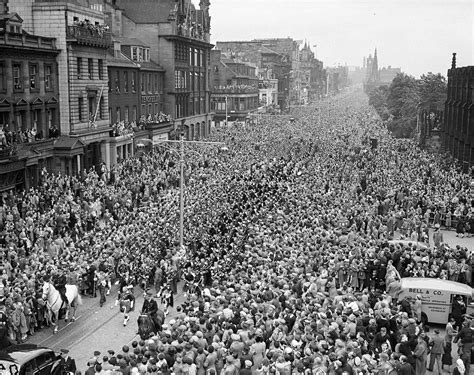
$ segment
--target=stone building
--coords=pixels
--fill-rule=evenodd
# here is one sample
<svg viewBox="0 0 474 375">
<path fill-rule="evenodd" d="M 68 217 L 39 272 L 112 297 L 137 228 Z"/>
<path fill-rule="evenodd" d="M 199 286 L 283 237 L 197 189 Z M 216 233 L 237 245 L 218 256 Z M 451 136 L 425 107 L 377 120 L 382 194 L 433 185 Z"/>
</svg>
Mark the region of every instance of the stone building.
<svg viewBox="0 0 474 375">
<path fill-rule="evenodd" d="M 453 54 L 452 65 L 448 72 L 448 91 L 444 114 L 444 125 L 441 133 L 442 145 L 442 149 L 448 152 L 457 160 L 461 163 L 462 169 L 466 172 L 471 171 L 474 164 L 474 66 L 460 67 L 456 67 L 456 54 Z"/>
<path fill-rule="evenodd" d="M 278 107 L 283 110 L 288 110 L 290 105 L 290 98 L 292 74 L 292 53 L 284 53 L 278 52 L 266 45 L 282 48 L 288 45 L 275 39 L 269 40 L 235 41 L 220 41 L 216 42 L 216 48 L 229 55 L 235 58 L 253 63 L 261 70 L 271 70 L 273 75 L 278 81 Z"/>
<path fill-rule="evenodd" d="M 211 108 L 215 113 L 214 122 L 219 125 L 236 122 L 244 122 L 248 119 L 248 115 L 253 112 L 257 111 L 259 104 L 259 91 L 258 87 L 259 79 L 256 72 L 256 66 L 247 62 L 243 62 L 238 59 L 228 57 L 219 50 L 213 50 L 211 53 L 211 83 L 212 89 Z"/>
<path fill-rule="evenodd" d="M 299 53 L 299 64 L 297 68 L 297 72 L 298 78 L 296 90 L 297 95 L 296 102 L 299 104 L 305 104 L 317 100 L 325 94 L 325 75 L 323 69 L 323 65 L 322 61 L 318 60 L 308 44 L 306 42 Z"/>
<path fill-rule="evenodd" d="M 150 59 L 160 65 L 164 70 L 164 81 L 163 90 L 165 97 L 163 104 L 164 113 L 171 115 L 173 122 L 173 129 L 178 131 L 182 127 L 188 139 L 198 139 L 209 134 L 213 114 L 210 110 L 210 98 L 211 92 L 208 85 L 209 75 L 210 53 L 212 46 L 210 42 L 210 31 L 209 0 L 201 0 L 198 10 L 190 0 L 107 0 L 107 6 L 106 11 L 110 28 L 115 36 L 134 38 L 141 40 L 150 47 Z"/>
<path fill-rule="evenodd" d="M 105 16 L 100 7 L 91 7 L 89 0 L 52 0 L 47 2 L 39 0 L 14 0 L 9 3 L 10 10 L 19 13 L 24 19 L 23 26 L 26 31 L 56 38 L 56 46 L 60 51 L 57 60 L 58 64 L 60 120 L 59 122 L 61 135 L 74 138 L 66 142 L 78 150 L 70 149 L 73 158 L 60 168 L 72 173 L 98 166 L 102 163 L 110 164 L 110 157 L 106 150 L 106 144 L 109 137 L 108 90 L 108 82 L 106 62 L 107 51 L 112 45 L 111 35 L 105 24 Z"/>
<path fill-rule="evenodd" d="M 362 70 L 365 70 L 364 89 L 365 92 L 368 93 L 374 89 L 381 86 L 389 86 L 397 74 L 401 73 L 401 68 L 393 68 L 389 65 L 388 67 L 379 68 L 377 52 L 376 48 L 373 58 L 371 54 L 366 59 L 364 56 L 363 66 Z"/>
<path fill-rule="evenodd" d="M 0 15 L 0 177 L 0 191 L 28 187 L 34 185 L 38 180 L 43 167 L 54 168 L 55 142 L 51 137 L 57 138 L 59 134 L 53 129 L 59 124 L 58 83 L 58 67 L 56 61 L 59 51 L 56 46 L 56 39 L 33 35 L 23 30 L 23 19 L 16 13 L 7 13 L 4 7 L 4 13 Z"/>
</svg>

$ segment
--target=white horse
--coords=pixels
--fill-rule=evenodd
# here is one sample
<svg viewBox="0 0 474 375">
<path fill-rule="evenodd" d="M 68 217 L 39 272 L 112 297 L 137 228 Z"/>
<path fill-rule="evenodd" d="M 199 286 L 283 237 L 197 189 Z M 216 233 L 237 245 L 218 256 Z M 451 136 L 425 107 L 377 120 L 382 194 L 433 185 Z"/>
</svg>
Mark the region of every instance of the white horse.
<svg viewBox="0 0 474 375">
<path fill-rule="evenodd" d="M 79 293 L 78 287 L 75 285 L 66 285 L 66 297 L 69 303 L 69 306 L 63 306 L 63 300 L 59 292 L 52 283 L 45 281 L 42 289 L 43 291 L 43 298 L 46 302 L 46 305 L 51 318 L 54 329 L 54 333 L 57 333 L 59 324 L 59 312 L 62 306 L 66 308 L 65 321 L 68 322 L 69 311 L 71 307 L 73 308 L 72 321 L 76 320 L 75 314 L 76 312 L 77 306 L 82 304 L 82 299 Z"/>
</svg>

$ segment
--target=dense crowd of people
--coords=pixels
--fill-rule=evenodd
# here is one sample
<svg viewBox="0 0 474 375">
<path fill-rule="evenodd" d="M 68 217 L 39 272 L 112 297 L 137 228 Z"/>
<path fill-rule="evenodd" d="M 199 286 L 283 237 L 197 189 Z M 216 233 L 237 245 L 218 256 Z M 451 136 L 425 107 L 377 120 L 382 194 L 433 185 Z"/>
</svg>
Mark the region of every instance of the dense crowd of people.
<svg viewBox="0 0 474 375">
<path fill-rule="evenodd" d="M 19 144 L 26 143 L 30 143 L 44 139 L 45 136 L 42 131 L 37 129 L 34 127 L 30 129 L 18 130 L 11 129 L 9 125 L 5 124 L 6 125 L 0 125 L 0 150 L 9 149 Z M 55 138 L 59 137 L 59 130 L 54 125 L 49 128 L 47 136 L 50 138 Z"/>
<path fill-rule="evenodd" d="M 151 338 L 123 347 L 121 354 L 96 355 L 86 373 L 217 374 L 363 374 L 376 373 L 423 374 L 435 364 L 427 360 L 429 350 L 437 365 L 452 365 L 451 342 L 456 341 L 461 349 L 454 370 L 468 374 L 471 357 L 471 323 L 458 315 L 440 342 L 428 336 L 420 315 L 420 301 L 398 300 L 400 278 L 414 276 L 450 279 L 472 285 L 472 257 L 467 248 L 447 246 L 439 235 L 430 238 L 429 229 L 445 225 L 448 211 L 464 223 L 458 234 L 474 233 L 474 213 L 470 176 L 461 173 L 443 157 L 422 151 L 411 141 L 393 139 L 359 92 L 351 92 L 313 106 L 294 108 L 291 123 L 286 116 L 273 116 L 259 121 L 259 127 L 238 127 L 215 129 L 209 140 L 226 142 L 229 152 L 223 155 L 216 147 L 201 147 L 191 152 L 184 171 L 186 188 L 185 223 L 186 249 L 178 249 L 179 157 L 169 146 L 122 162 L 109 171 L 89 171 L 73 177 L 44 173 L 40 186 L 20 194 L 5 194 L 0 203 L 0 246 L 4 249 L 1 292 L 10 338 L 20 341 L 48 322 L 41 294 L 43 279 L 63 275 L 87 294 L 106 294 L 111 280 L 119 279 L 122 292 L 128 284 L 154 290 L 172 306 L 179 278 L 185 278 L 188 287 L 187 300 L 167 324 L 160 323 Z M 395 237 L 408 240 L 408 245 L 388 243 Z M 370 138 L 377 139 L 377 145 L 371 145 Z M 423 248 L 416 243 L 431 244 Z"/>
</svg>

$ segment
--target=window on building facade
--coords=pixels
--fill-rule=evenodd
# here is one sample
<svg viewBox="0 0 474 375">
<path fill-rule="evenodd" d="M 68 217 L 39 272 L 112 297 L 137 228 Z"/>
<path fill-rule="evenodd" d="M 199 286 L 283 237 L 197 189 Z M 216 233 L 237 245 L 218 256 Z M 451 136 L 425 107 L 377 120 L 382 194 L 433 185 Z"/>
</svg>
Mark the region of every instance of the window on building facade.
<svg viewBox="0 0 474 375">
<path fill-rule="evenodd" d="M 146 75 L 145 73 L 141 73 L 141 93 L 143 94 L 145 93 L 146 81 Z"/>
<path fill-rule="evenodd" d="M 93 60 L 92 58 L 88 58 L 88 77 L 89 79 L 93 79 Z"/>
<path fill-rule="evenodd" d="M 115 85 L 115 91 L 116 93 L 120 93 L 120 72 L 118 69 L 115 73 L 115 82 L 114 87 Z"/>
<path fill-rule="evenodd" d="M 15 114 L 16 129 L 17 131 L 23 129 L 24 123 L 24 111 L 17 111 Z"/>
<path fill-rule="evenodd" d="M 152 104 L 148 104 L 148 114 L 152 114 L 153 113 L 152 108 Z"/>
<path fill-rule="evenodd" d="M 123 72 L 124 88 L 124 92 L 127 93 L 128 93 L 129 89 L 128 72 L 126 71 Z"/>
<path fill-rule="evenodd" d="M 129 107 L 127 106 L 125 106 L 124 117 L 124 121 L 128 122 L 129 120 Z"/>
<path fill-rule="evenodd" d="M 146 106 L 147 105 L 143 104 L 141 106 L 141 115 L 145 115 L 147 114 L 146 111 Z"/>
<path fill-rule="evenodd" d="M 145 48 L 144 51 L 144 61 L 149 62 L 150 60 L 150 50 L 149 48 Z"/>
<path fill-rule="evenodd" d="M 153 74 L 149 73 L 147 75 L 147 92 L 150 93 L 152 92 L 152 75 Z"/>
<path fill-rule="evenodd" d="M 30 89 L 34 90 L 39 89 L 38 74 L 38 64 L 30 64 L 29 67 L 29 79 Z"/>
<path fill-rule="evenodd" d="M 104 69 L 103 61 L 104 60 L 100 59 L 98 61 L 98 79 L 102 80 L 103 78 L 103 67 Z"/>
<path fill-rule="evenodd" d="M 190 97 L 187 104 L 188 112 L 185 116 L 188 115 L 193 115 L 195 114 L 194 107 L 194 98 L 192 97 Z"/>
<path fill-rule="evenodd" d="M 77 72 L 77 78 L 80 79 L 82 78 L 82 59 L 81 57 L 77 57 L 76 61 L 77 67 L 76 66 Z"/>
<path fill-rule="evenodd" d="M 13 67 L 13 86 L 14 90 L 21 90 L 23 89 L 22 76 L 22 67 L 21 63 L 14 63 L 12 69 Z"/>
<path fill-rule="evenodd" d="M 205 84 L 204 73 L 201 72 L 200 75 L 199 80 L 200 78 L 200 90 L 203 91 L 205 90 Z"/>
<path fill-rule="evenodd" d="M 11 24 L 10 25 L 10 30 L 9 30 L 11 33 L 20 34 L 22 33 L 21 29 L 21 25 Z"/>
<path fill-rule="evenodd" d="M 134 94 L 136 91 L 136 86 L 137 74 L 136 72 L 132 72 L 131 83 L 131 90 Z"/>
<path fill-rule="evenodd" d="M 6 83 L 5 66 L 3 62 L 0 62 L 0 91 L 5 91 L 6 89 Z"/>
<path fill-rule="evenodd" d="M 131 47 L 131 56 L 133 61 L 139 61 L 138 58 L 138 47 Z"/>
<path fill-rule="evenodd" d="M 88 113 L 89 119 L 91 119 L 95 120 L 96 114 L 96 98 L 94 97 L 89 97 L 88 100 Z"/>
<path fill-rule="evenodd" d="M 180 71 L 176 70 L 175 73 L 175 87 L 176 89 L 180 88 Z"/>
<path fill-rule="evenodd" d="M 194 106 L 195 114 L 200 114 L 199 97 L 195 97 L 194 100 Z"/>
<path fill-rule="evenodd" d="M 5 112 L 0 112 L 0 125 L 5 125 L 9 123 L 8 117 L 9 119 L 9 113 Z"/>
<path fill-rule="evenodd" d="M 160 94 L 164 93 L 163 92 L 164 86 L 163 82 L 164 76 L 161 74 L 159 74 L 159 89 L 158 89 Z"/>
<path fill-rule="evenodd" d="M 239 109 L 240 111 L 244 111 L 246 108 L 245 98 L 240 98 L 240 104 Z"/>
<path fill-rule="evenodd" d="M 192 66 L 194 65 L 194 60 L 193 62 L 194 57 L 193 48 L 191 47 L 189 47 L 189 65 Z"/>
<path fill-rule="evenodd" d="M 160 112 L 159 105 L 160 104 L 156 103 L 154 105 L 154 113 L 158 113 Z"/>
<path fill-rule="evenodd" d="M 79 97 L 78 100 L 78 117 L 79 121 L 83 121 L 83 113 L 84 99 L 81 97 Z"/>
<path fill-rule="evenodd" d="M 132 108 L 132 121 L 136 121 L 137 119 L 137 107 L 135 104 Z"/>
<path fill-rule="evenodd" d="M 158 74 L 154 74 L 154 92 L 156 95 L 159 91 L 159 76 Z"/>
<path fill-rule="evenodd" d="M 51 108 L 47 110 L 47 114 L 48 128 L 51 128 L 55 123 L 54 124 L 55 118 L 55 109 L 53 108 Z"/>
<path fill-rule="evenodd" d="M 40 113 L 38 110 L 32 110 L 31 113 L 31 121 L 32 129 L 38 129 L 38 124 Z"/>
<path fill-rule="evenodd" d="M 116 107 L 116 120 L 117 122 L 121 121 L 121 114 L 120 107 Z"/>
<path fill-rule="evenodd" d="M 51 90 L 54 88 L 53 75 L 53 66 L 49 64 L 45 64 L 44 66 L 45 84 L 45 89 L 47 90 Z"/>
</svg>

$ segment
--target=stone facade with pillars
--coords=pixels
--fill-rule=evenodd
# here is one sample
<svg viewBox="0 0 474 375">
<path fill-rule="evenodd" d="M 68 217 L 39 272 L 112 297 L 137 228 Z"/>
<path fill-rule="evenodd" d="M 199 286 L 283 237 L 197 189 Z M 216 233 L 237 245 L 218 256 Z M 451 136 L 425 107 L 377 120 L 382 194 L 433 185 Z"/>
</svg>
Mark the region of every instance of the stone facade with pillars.
<svg viewBox="0 0 474 375">
<path fill-rule="evenodd" d="M 49 126 L 55 124 L 59 115 L 58 100 L 58 79 L 56 59 L 59 51 L 56 47 L 54 38 L 48 38 L 22 33 L 11 32 L 9 22 L 0 33 L 0 48 L 2 52 L 0 59 L 0 124 L 15 133 L 35 128 L 38 140 L 48 136 Z M 8 17 L 16 20 L 20 20 L 19 16 L 15 14 Z"/>
<path fill-rule="evenodd" d="M 474 166 L 474 66 L 460 67 L 456 67 L 456 59 L 454 53 L 451 69 L 448 70 L 448 96 L 445 104 L 444 117 L 444 125 L 441 132 L 442 148 L 453 156 L 457 160 L 461 163 L 462 169 L 466 172 L 470 171 Z"/>
<path fill-rule="evenodd" d="M 108 81 L 106 62 L 107 50 L 112 45 L 111 36 L 105 26 L 105 14 L 99 9 L 91 9 L 89 0 L 51 0 L 46 2 L 39 0 L 15 0 L 9 2 L 9 12 L 17 12 L 25 15 L 24 27 L 27 31 L 56 38 L 56 45 L 60 52 L 57 59 L 58 64 L 60 107 L 60 124 L 61 135 L 79 138 L 85 146 L 82 158 L 73 168 L 73 172 L 83 168 L 98 167 L 101 162 L 108 164 L 109 160 L 105 144 L 109 136 L 108 95 L 107 85 Z"/>
<path fill-rule="evenodd" d="M 37 183 L 42 168 L 47 166 L 51 169 L 55 169 L 54 158 L 54 140 L 50 138 L 50 129 L 59 123 L 59 89 L 58 68 L 56 60 L 59 53 L 55 39 L 33 35 L 23 30 L 23 20 L 17 13 L 5 13 L 0 15 L 0 161 L 0 191 L 28 187 Z"/>
</svg>

